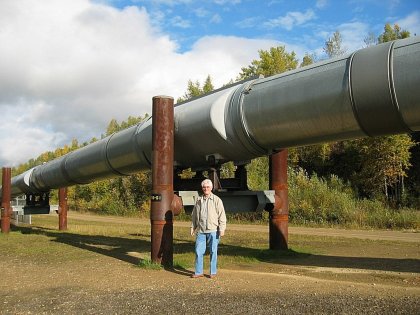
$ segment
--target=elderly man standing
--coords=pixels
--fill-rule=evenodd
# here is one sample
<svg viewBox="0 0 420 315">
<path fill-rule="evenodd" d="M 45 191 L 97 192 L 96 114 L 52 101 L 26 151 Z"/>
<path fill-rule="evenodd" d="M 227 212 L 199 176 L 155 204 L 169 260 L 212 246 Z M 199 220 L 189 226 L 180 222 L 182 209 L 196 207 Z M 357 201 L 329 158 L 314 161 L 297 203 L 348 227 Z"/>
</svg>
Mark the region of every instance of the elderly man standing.
<svg viewBox="0 0 420 315">
<path fill-rule="evenodd" d="M 208 179 L 204 179 L 201 184 L 203 194 L 196 202 L 192 214 L 192 218 L 191 235 L 196 234 L 195 253 L 195 272 L 192 276 L 192 278 L 198 278 L 203 276 L 203 259 L 206 249 L 206 244 L 209 244 L 210 256 L 210 278 L 215 278 L 217 271 L 217 250 L 220 237 L 224 235 L 226 227 L 226 216 L 222 200 L 217 196 L 212 193 L 213 183 Z"/>
</svg>

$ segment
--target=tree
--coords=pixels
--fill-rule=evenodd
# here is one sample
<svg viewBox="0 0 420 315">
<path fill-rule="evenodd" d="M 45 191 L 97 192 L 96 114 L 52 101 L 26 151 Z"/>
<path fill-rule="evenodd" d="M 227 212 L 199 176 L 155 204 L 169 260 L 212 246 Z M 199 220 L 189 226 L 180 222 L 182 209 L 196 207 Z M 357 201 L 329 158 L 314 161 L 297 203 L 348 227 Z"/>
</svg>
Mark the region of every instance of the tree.
<svg viewBox="0 0 420 315">
<path fill-rule="evenodd" d="M 393 28 L 388 22 L 384 27 L 384 31 L 378 38 L 378 43 L 383 43 L 398 39 L 402 39 L 410 37 L 410 32 L 406 30 L 401 30 L 400 26 L 398 24 L 394 24 Z"/>
<path fill-rule="evenodd" d="M 367 138 L 353 141 L 360 156 L 360 167 L 354 179 L 367 195 L 372 197 L 384 195 L 387 200 L 392 200 L 398 202 L 402 193 L 402 179 L 408 175 L 406 173 L 410 166 L 410 149 L 415 145 L 410 136 L 406 134 L 401 135 Z"/>
<path fill-rule="evenodd" d="M 302 67 L 313 64 L 314 63 L 316 58 L 314 54 L 309 55 L 311 54 L 306 53 L 300 65 L 300 67 Z"/>
<path fill-rule="evenodd" d="M 214 88 L 210 75 L 208 75 L 202 87 L 199 81 L 194 82 L 190 79 L 188 82 L 187 90 L 182 97 L 177 98 L 177 103 L 183 102 L 199 96 L 210 92 L 214 90 Z"/>
<path fill-rule="evenodd" d="M 368 47 L 373 46 L 377 44 L 377 39 L 374 33 L 373 32 L 369 32 L 369 33 L 364 39 L 365 47 Z"/>
<path fill-rule="evenodd" d="M 341 34 L 338 30 L 333 33 L 333 36 L 328 39 L 325 43 L 325 47 L 323 48 L 324 52 L 328 55 L 329 58 L 340 56 L 346 53 L 346 49 L 342 47 L 342 38 Z"/>
<path fill-rule="evenodd" d="M 214 90 L 214 88 L 210 75 L 208 75 L 204 83 L 202 90 L 203 94 L 209 93 L 210 92 Z"/>
<path fill-rule="evenodd" d="M 118 123 L 116 119 L 112 119 L 109 123 L 107 127 L 106 134 L 107 136 L 119 131 L 121 129 L 119 124 Z"/>
<path fill-rule="evenodd" d="M 416 145 L 412 147 L 410 151 L 411 155 L 410 162 L 412 166 L 409 170 L 407 179 L 406 183 L 407 189 L 409 193 L 407 193 L 408 200 L 408 204 L 412 206 L 417 207 L 417 209 L 420 209 L 420 132 L 416 132 L 411 135 L 412 139 L 416 144 Z"/>
<path fill-rule="evenodd" d="M 238 81 L 246 79 L 253 77 L 262 75 L 266 77 L 284 72 L 291 70 L 296 69 L 298 62 L 296 55 L 292 50 L 291 54 L 286 51 L 284 46 L 280 46 L 276 47 L 271 47 L 270 50 L 259 50 L 259 55 L 260 59 L 256 60 L 253 60 L 249 66 L 241 68 L 241 72 L 238 77 Z"/>
</svg>

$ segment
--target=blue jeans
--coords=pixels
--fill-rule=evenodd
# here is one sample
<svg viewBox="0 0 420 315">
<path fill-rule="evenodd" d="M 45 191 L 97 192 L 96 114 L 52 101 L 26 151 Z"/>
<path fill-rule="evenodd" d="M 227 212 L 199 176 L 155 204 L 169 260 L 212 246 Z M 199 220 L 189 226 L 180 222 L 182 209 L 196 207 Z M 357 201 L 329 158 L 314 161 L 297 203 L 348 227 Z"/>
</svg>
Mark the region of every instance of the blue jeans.
<svg viewBox="0 0 420 315">
<path fill-rule="evenodd" d="M 206 245 L 209 244 L 210 256 L 210 274 L 214 276 L 217 272 L 217 252 L 219 240 L 219 232 L 211 232 L 209 233 L 197 233 L 195 247 L 195 275 L 199 275 L 203 274 L 203 257 L 205 253 L 206 249 Z"/>
</svg>

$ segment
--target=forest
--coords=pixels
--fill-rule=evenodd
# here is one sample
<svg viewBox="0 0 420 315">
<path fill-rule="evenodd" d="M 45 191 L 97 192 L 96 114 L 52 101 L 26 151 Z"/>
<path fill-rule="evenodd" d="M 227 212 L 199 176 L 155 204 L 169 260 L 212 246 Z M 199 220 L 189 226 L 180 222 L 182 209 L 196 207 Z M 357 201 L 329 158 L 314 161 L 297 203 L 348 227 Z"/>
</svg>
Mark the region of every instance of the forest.
<svg viewBox="0 0 420 315">
<path fill-rule="evenodd" d="M 289 149 L 289 198 L 290 220 L 291 224 L 319 225 L 364 228 L 381 228 L 418 229 L 420 225 L 420 132 L 416 133 L 342 141 Z M 84 211 L 116 215 L 134 215 L 148 216 L 150 209 L 149 199 L 151 186 L 151 171 L 145 171 L 134 175 L 69 187 L 68 196 L 71 210 Z M 314 54 L 306 54 L 300 63 L 294 51 L 288 53 L 283 45 L 259 51 L 259 59 L 254 60 L 247 66 L 242 68 L 236 79 L 226 84 L 261 75 L 266 77 L 309 65 L 321 60 Z M 99 139 L 93 138 L 88 142 L 80 143 L 74 138 L 70 144 L 51 152 L 47 152 L 12 169 L 13 176 L 94 142 Z M 253 190 L 268 190 L 268 157 L 263 157 L 251 161 L 247 166 L 249 188 Z M 411 33 L 395 25 L 385 24 L 383 33 L 378 36 L 371 34 L 364 39 L 366 47 L 397 39 L 409 37 Z M 184 101 L 212 91 L 214 88 L 210 74 L 204 82 L 189 80 L 185 94 L 176 101 Z M 341 32 L 337 31 L 325 41 L 324 51 L 329 59 L 348 53 L 342 46 Z M 147 113 L 144 117 L 128 117 L 126 121 L 119 122 L 112 118 L 100 139 L 136 124 L 148 117 Z M 267 221 L 268 213 L 241 215 L 232 214 L 230 220 L 240 220 Z M 227 163 L 222 166 L 222 177 L 231 177 L 236 167 L 231 163 Z M 52 199 L 56 198 L 56 192 L 52 192 Z M 192 171 L 185 171 L 187 177 Z"/>
</svg>

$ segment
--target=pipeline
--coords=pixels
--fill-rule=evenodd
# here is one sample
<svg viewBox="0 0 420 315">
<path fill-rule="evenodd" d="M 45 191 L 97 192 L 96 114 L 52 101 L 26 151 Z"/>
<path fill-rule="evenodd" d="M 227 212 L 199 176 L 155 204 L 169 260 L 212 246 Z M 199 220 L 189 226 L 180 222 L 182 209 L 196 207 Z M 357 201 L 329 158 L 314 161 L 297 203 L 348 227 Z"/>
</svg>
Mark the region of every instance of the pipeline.
<svg viewBox="0 0 420 315">
<path fill-rule="evenodd" d="M 349 55 L 329 60 L 278 75 L 249 81 L 234 85 L 176 106 L 174 114 L 175 134 L 175 167 L 181 169 L 191 167 L 196 170 L 205 169 L 231 160 L 239 165 L 259 156 L 269 155 L 279 149 L 356 138 L 414 132 L 420 130 L 420 37 L 412 37 L 359 50 Z M 58 158 L 12 178 L 12 196 L 24 193 L 37 193 L 78 184 L 83 184 L 107 178 L 128 175 L 150 168 L 152 159 L 152 128 L 150 119 Z"/>
</svg>

